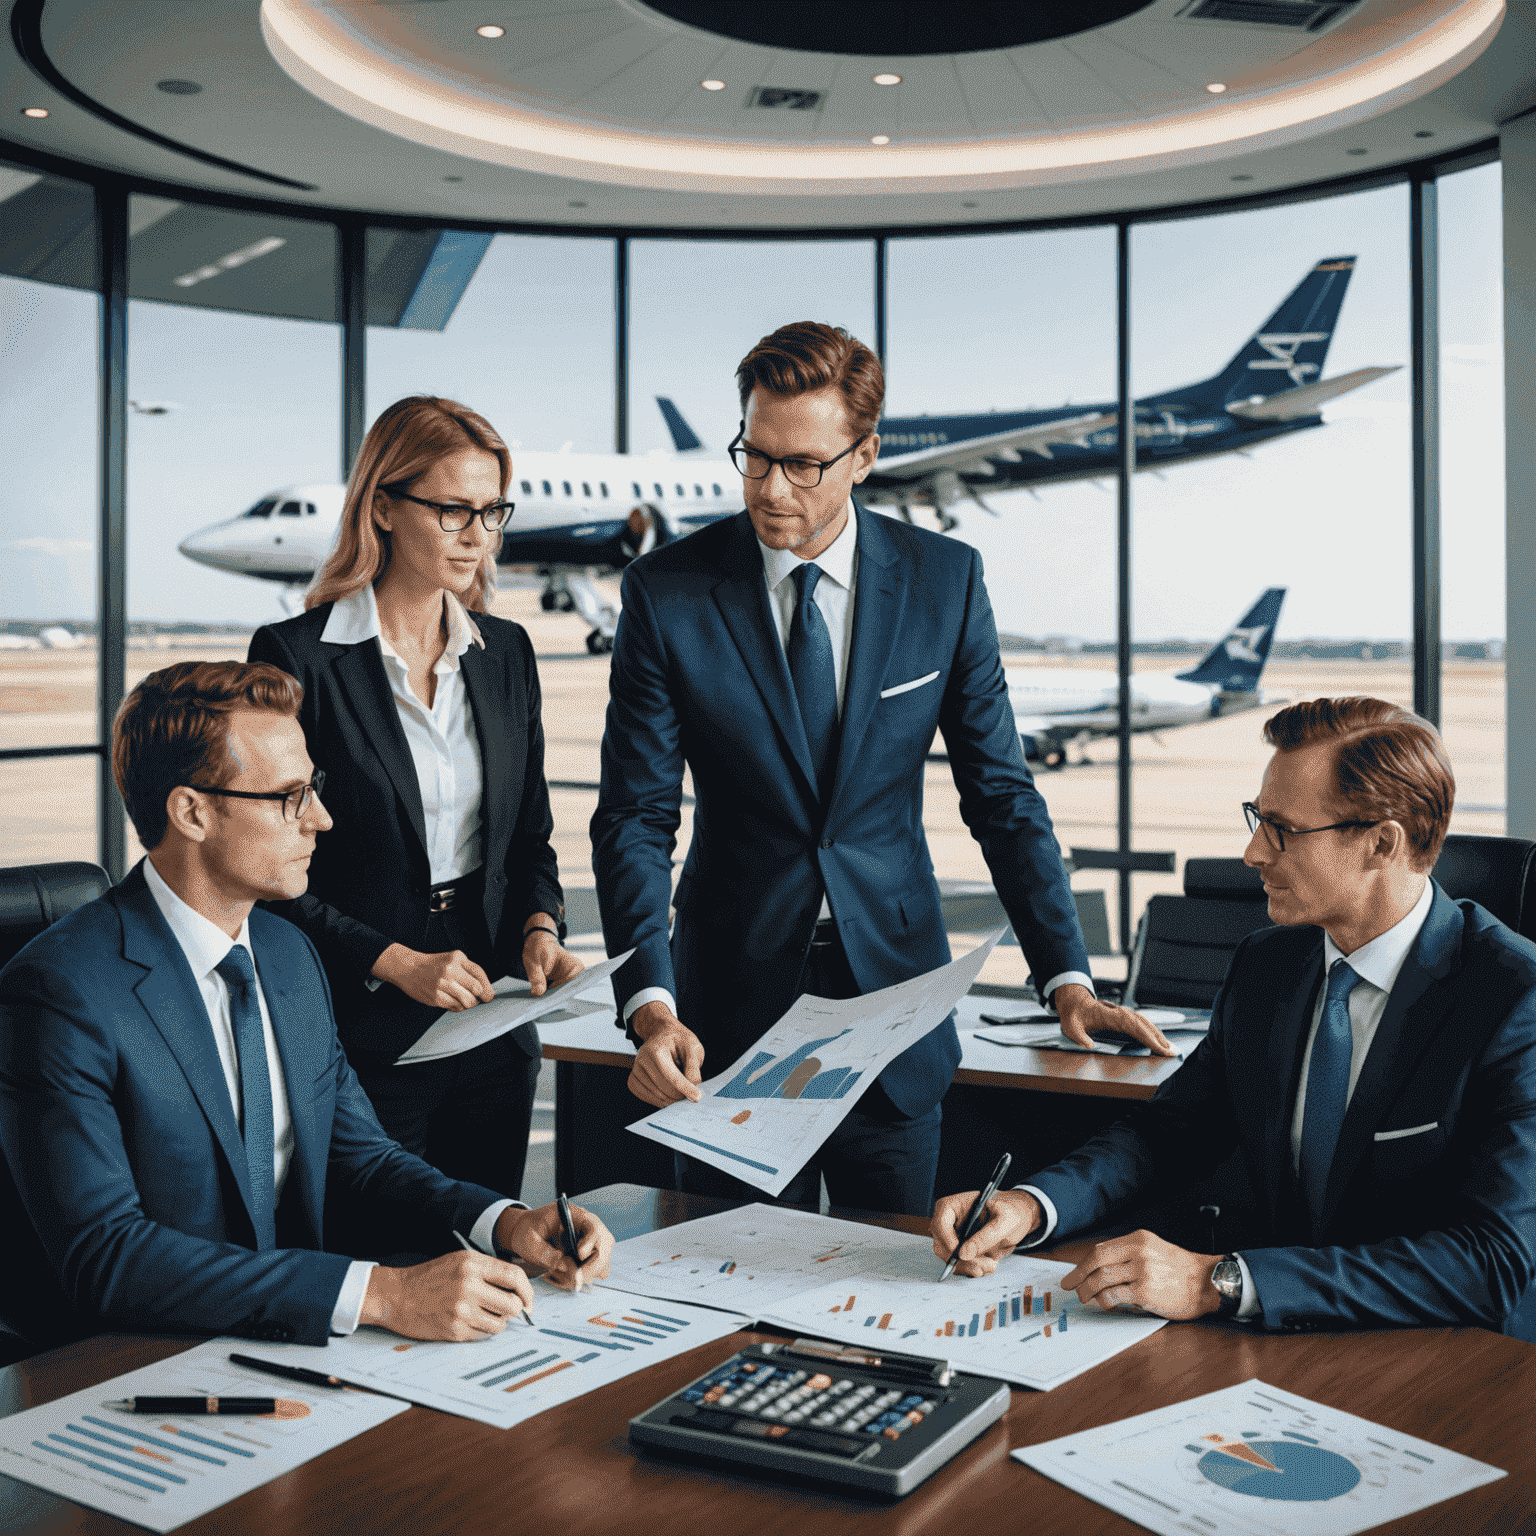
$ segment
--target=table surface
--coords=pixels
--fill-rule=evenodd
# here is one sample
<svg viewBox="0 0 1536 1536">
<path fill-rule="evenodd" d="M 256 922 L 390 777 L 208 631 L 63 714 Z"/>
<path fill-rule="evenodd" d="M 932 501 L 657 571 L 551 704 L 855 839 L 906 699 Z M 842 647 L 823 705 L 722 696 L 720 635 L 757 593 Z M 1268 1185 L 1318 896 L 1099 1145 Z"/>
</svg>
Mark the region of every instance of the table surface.
<svg viewBox="0 0 1536 1536">
<path fill-rule="evenodd" d="M 1511 1533 L 1536 1529 L 1536 1446 L 1529 1423 L 1536 1392 L 1536 1348 L 1478 1329 L 1445 1329 L 1302 1336 L 1256 1335 L 1237 1325 L 1209 1321 L 1168 1327 L 1050 1394 L 1015 1389 L 1007 1415 L 899 1504 L 709 1470 L 630 1450 L 626 1422 L 752 1340 L 772 1335 L 743 1332 L 712 1342 L 504 1431 L 418 1407 L 181 1529 L 210 1536 L 312 1536 L 406 1530 L 413 1536 L 518 1530 L 559 1533 L 717 1530 L 778 1536 L 877 1529 L 892 1536 L 1027 1530 L 1034 1536 L 1127 1536 L 1140 1528 L 1010 1459 L 1009 1450 L 1104 1424 L 1253 1378 L 1505 1468 L 1510 1476 L 1380 1529 L 1395 1532 Z M 0 1412 L 11 1414 L 175 1353 L 191 1340 L 107 1334 L 0 1371 Z M 0 1479 L 0 1531 L 126 1533 L 136 1528 L 5 1477 Z M 724 1208 L 730 1203 L 616 1184 L 582 1197 L 622 1237 Z M 833 1212 L 918 1231 L 919 1220 Z M 1068 1243 L 1055 1256 L 1076 1257 Z"/>
<path fill-rule="evenodd" d="M 983 1013 L 1006 1017 L 1020 1008 L 1008 999 L 972 994 L 961 999 L 956 1009 L 962 1056 L 955 1083 L 1112 1098 L 1151 1099 L 1158 1085 L 1177 1070 L 1179 1059 L 1085 1054 L 998 1045 L 975 1035 Z M 628 1068 L 635 1054 L 634 1048 L 615 1024 L 613 1009 L 567 1021 L 541 1022 L 538 1027 L 546 1059 Z"/>
</svg>

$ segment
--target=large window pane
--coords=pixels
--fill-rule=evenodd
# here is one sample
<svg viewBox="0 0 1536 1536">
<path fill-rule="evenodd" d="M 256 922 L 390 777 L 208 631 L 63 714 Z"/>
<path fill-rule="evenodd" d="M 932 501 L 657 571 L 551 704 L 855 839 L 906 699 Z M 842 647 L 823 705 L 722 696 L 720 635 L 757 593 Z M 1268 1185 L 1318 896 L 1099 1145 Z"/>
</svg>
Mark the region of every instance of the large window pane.
<svg viewBox="0 0 1536 1536">
<path fill-rule="evenodd" d="M 1134 389 L 1141 404 L 1134 518 L 1134 622 L 1138 675 L 1189 671 L 1270 586 L 1287 589 L 1259 696 L 1229 688 L 1222 718 L 1135 738 L 1134 843 L 1141 849 L 1175 851 L 1180 875 L 1136 878 L 1137 905 L 1157 889 L 1179 890 L 1187 856 L 1239 856 L 1248 842 L 1238 805 L 1255 794 L 1268 754 L 1259 734 L 1275 705 L 1321 695 L 1368 694 L 1411 704 L 1411 459 L 1409 431 L 1407 190 L 1397 187 L 1286 207 L 1135 228 L 1132 263 Z M 1287 393 L 1371 367 L 1397 369 L 1321 404 Z"/>
<path fill-rule="evenodd" d="M 5 851 L 0 859 L 7 866 L 68 861 L 98 862 L 96 819 L 97 758 L 93 755 L 0 761 L 0 847 Z"/>
<path fill-rule="evenodd" d="M 1441 393 L 1442 637 L 1442 727 L 1459 786 L 1452 826 L 1456 831 L 1502 835 L 1505 829 L 1505 526 L 1501 167 L 1497 162 L 1439 180 Z"/>
<path fill-rule="evenodd" d="M 1115 389 L 1115 236 L 1112 228 L 997 236 L 896 240 L 889 244 L 888 454 L 912 452 L 909 439 L 967 437 L 1085 416 L 1112 405 Z M 1113 686 L 1115 615 L 1114 441 L 1074 442 L 1066 429 L 1059 440 L 991 462 L 992 475 L 970 466 L 957 485 L 943 480 L 929 487 L 929 501 L 959 494 L 946 511 L 958 523 L 949 534 L 981 550 L 1020 726 L 1036 733 L 1037 747 L 1072 760 L 1058 771 L 1031 763 L 1062 845 L 1107 849 L 1116 846 L 1115 743 L 1078 741 L 1079 728 L 1062 726 L 1059 711 L 1088 708 Z M 924 819 L 940 880 L 990 882 L 980 849 L 959 818 L 957 796 L 946 765 L 928 767 Z M 984 981 L 1018 985 L 1027 974 L 1019 948 L 995 950 L 983 974 Z M 1115 933 L 1115 875 L 1086 870 L 1072 879 L 1078 893 L 1103 893 L 1108 934 Z M 918 500 L 911 509 L 914 522 L 935 528 L 935 511 Z M 1122 961 L 1094 959 L 1106 975 L 1123 975 Z"/>
</svg>

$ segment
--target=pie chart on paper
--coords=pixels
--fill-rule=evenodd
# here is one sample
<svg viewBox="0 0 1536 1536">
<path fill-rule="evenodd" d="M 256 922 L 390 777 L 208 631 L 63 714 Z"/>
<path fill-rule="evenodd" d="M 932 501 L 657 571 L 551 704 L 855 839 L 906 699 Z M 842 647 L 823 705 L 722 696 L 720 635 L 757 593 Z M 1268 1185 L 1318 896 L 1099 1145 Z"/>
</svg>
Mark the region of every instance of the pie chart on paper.
<svg viewBox="0 0 1536 1536">
<path fill-rule="evenodd" d="M 1197 1470 L 1209 1481 L 1234 1492 L 1260 1498 L 1291 1502 L 1323 1502 L 1347 1494 L 1361 1482 L 1362 1474 L 1353 1460 L 1316 1444 L 1296 1440 L 1238 1439 L 1210 1436 L 1218 1445 L 1191 1445 L 1187 1448 L 1200 1454 Z"/>
</svg>

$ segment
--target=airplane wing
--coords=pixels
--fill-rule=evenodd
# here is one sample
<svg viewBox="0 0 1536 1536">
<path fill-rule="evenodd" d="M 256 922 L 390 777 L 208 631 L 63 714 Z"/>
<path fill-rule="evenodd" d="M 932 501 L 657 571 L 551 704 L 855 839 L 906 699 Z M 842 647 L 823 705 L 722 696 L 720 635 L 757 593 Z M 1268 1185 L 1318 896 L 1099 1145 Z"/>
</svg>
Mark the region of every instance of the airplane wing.
<svg viewBox="0 0 1536 1536">
<path fill-rule="evenodd" d="M 1118 413 L 1090 412 L 954 443 L 933 446 L 878 459 L 871 476 L 899 481 L 918 481 L 944 468 L 958 472 L 995 474 L 989 460 L 996 458 L 1016 463 L 1026 451 L 1049 459 L 1052 444 L 1084 444 L 1089 434 L 1118 424 Z"/>
<path fill-rule="evenodd" d="M 1316 414 L 1324 403 L 1398 370 L 1401 365 L 1362 368 L 1330 379 L 1302 385 L 1258 400 L 1232 402 L 1226 407 L 1230 414 L 1253 420 L 1285 421 Z"/>
</svg>

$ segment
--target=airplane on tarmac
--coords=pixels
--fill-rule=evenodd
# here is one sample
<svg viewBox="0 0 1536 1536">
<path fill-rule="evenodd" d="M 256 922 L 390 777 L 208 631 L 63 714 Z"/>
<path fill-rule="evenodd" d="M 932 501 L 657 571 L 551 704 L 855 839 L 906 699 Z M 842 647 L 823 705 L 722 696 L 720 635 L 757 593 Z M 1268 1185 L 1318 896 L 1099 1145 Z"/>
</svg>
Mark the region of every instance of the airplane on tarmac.
<svg viewBox="0 0 1536 1536">
<path fill-rule="evenodd" d="M 1259 683 L 1272 643 L 1286 588 L 1268 588 L 1217 645 L 1194 668 L 1178 673 L 1135 673 L 1131 679 L 1131 730 L 1135 733 L 1153 733 L 1266 706 L 1277 701 L 1260 690 Z M 1040 669 L 1008 668 L 1008 691 L 1026 758 L 1055 770 L 1067 765 L 1069 749 L 1079 751 L 1092 740 L 1117 734 L 1119 712 L 1118 676 L 1114 672 L 1066 668 Z"/>
</svg>

